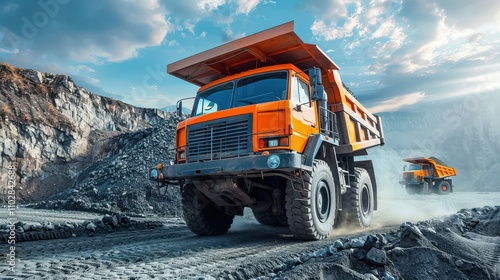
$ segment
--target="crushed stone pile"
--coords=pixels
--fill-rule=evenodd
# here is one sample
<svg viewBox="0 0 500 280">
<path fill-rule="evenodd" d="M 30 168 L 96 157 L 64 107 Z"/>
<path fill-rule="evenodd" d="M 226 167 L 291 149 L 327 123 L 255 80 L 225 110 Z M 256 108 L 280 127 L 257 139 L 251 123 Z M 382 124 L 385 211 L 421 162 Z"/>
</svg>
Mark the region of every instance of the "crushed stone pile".
<svg viewBox="0 0 500 280">
<path fill-rule="evenodd" d="M 448 217 L 441 219 L 436 219 L 415 223 L 405 222 L 396 230 L 381 234 L 369 234 L 365 236 L 348 239 L 343 238 L 336 240 L 330 245 L 309 253 L 289 259 L 283 264 L 274 268 L 273 274 L 257 277 L 252 273 L 257 269 L 258 263 L 255 268 L 243 267 L 229 274 L 223 273 L 215 278 L 223 278 L 232 277 L 238 279 L 253 278 L 261 280 L 270 279 L 416 279 L 500 279 L 500 206 L 491 207 L 487 206 L 482 208 L 464 209 Z"/>
<path fill-rule="evenodd" d="M 178 217 L 182 215 L 178 187 L 158 189 L 158 186 L 147 179 L 148 169 L 160 163 L 167 163 L 174 158 L 174 142 L 176 125 L 183 118 L 170 113 L 168 118 L 153 125 L 149 128 L 122 134 L 102 140 L 94 145 L 93 153 L 98 154 L 101 159 L 85 170 L 83 170 L 72 188 L 51 197 L 46 201 L 30 206 L 37 208 L 73 210 L 78 211 L 87 211 L 101 213 L 125 213 L 132 216 L 137 215 L 141 216 L 152 213 L 164 216 Z"/>
</svg>

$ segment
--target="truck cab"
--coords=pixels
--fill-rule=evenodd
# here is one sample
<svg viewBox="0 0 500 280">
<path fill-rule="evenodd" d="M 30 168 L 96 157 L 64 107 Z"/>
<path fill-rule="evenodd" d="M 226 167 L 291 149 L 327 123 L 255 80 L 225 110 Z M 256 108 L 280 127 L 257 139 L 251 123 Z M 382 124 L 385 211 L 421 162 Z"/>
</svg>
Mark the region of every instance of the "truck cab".
<svg viewBox="0 0 500 280">
<path fill-rule="evenodd" d="M 248 71 L 223 79 L 212 82 L 200 88 L 196 96 L 191 117 L 180 123 L 177 129 L 177 148 L 176 159 L 177 163 L 193 162 L 218 158 L 225 158 L 249 155 L 261 154 L 265 151 L 269 153 L 288 151 L 303 151 L 310 135 L 319 133 L 317 104 L 310 99 L 309 77 L 291 63 L 277 66 L 270 66 Z M 210 125 L 207 120 L 224 120 L 219 124 Z M 330 136 L 338 135 L 333 131 L 329 131 Z M 211 132 L 206 131 L 207 126 L 211 126 Z"/>
<path fill-rule="evenodd" d="M 422 183 L 424 179 L 429 178 L 430 174 L 431 166 L 427 164 L 408 164 L 410 165 L 404 167 L 403 178 L 404 183 L 409 184 L 420 184 Z"/>
</svg>

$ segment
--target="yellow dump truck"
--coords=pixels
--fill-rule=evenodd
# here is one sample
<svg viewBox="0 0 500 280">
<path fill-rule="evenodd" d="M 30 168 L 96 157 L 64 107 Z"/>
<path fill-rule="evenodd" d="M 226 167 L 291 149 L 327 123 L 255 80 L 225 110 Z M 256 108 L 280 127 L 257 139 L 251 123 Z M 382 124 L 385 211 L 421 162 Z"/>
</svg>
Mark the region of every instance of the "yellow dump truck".
<svg viewBox="0 0 500 280">
<path fill-rule="evenodd" d="M 267 226 L 288 226 L 296 238 L 308 240 L 322 239 L 329 235 L 334 225 L 342 222 L 364 227 L 369 226 L 377 206 L 377 187 L 372 161 L 354 159 L 367 154 L 367 149 L 384 143 L 381 119 L 367 111 L 342 82 L 336 64 L 315 45 L 304 43 L 293 30 L 293 22 L 284 24 L 234 41 L 167 65 L 168 73 L 200 87 L 195 97 L 191 115 L 177 125 L 175 145 L 176 157 L 172 164 L 159 164 L 149 170 L 149 179 L 161 185 L 179 185 L 181 189 L 183 213 L 187 226 L 197 235 L 218 235 L 228 232 L 235 215 L 242 215 L 245 207 L 250 207 L 257 221 Z M 178 113 L 182 114 L 182 101 L 178 105 Z"/>
<path fill-rule="evenodd" d="M 411 164 L 404 168 L 402 179 L 400 182 L 405 188 L 408 194 L 427 194 L 432 193 L 443 194 L 447 194 L 453 191 L 452 179 L 448 177 L 457 175 L 456 169 L 448 166 L 438 159 L 434 157 L 418 157 L 414 158 L 407 158 L 402 160 Z"/>
</svg>

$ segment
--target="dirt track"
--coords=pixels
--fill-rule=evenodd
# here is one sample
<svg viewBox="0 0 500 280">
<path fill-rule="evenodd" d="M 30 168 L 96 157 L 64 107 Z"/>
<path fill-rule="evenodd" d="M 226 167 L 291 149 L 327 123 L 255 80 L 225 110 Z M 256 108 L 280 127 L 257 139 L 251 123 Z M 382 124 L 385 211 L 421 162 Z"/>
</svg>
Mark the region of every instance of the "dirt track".
<svg viewBox="0 0 500 280">
<path fill-rule="evenodd" d="M 96 235 L 92 237 L 81 237 L 18 243 L 16 247 L 18 262 L 15 276 L 36 278 L 59 275 L 77 275 L 90 279 L 97 277 L 115 278 L 138 277 L 182 278 L 195 279 L 201 276 L 226 276 L 230 274 L 246 278 L 256 277 L 273 272 L 274 268 L 285 263 L 289 259 L 309 252 L 332 243 L 332 239 L 315 242 L 301 242 L 294 239 L 286 228 L 262 227 L 252 220 L 243 218 L 236 221 L 230 232 L 226 235 L 213 237 L 200 237 L 193 235 L 185 225 L 176 219 L 171 220 L 163 219 L 164 227 L 144 230 L 136 230 Z"/>
<path fill-rule="evenodd" d="M 33 279 L 72 276 L 84 279 L 108 278 L 121 279 L 131 277 L 141 278 L 192 279 L 217 277 L 228 278 L 254 278 L 269 274 L 292 258 L 307 254 L 319 248 L 331 245 L 333 241 L 341 236 L 363 235 L 368 233 L 388 231 L 399 227 L 400 221 L 412 221 L 416 219 L 426 219 L 455 212 L 459 209 L 492 205 L 500 200 L 500 193 L 480 194 L 457 194 L 445 198 L 437 195 L 429 196 L 424 201 L 423 196 L 385 198 L 380 200 L 381 206 L 375 216 L 374 227 L 357 233 L 344 229 L 337 230 L 330 239 L 313 242 L 301 242 L 293 238 L 287 228 L 277 228 L 261 226 L 248 216 L 238 218 L 227 235 L 212 237 L 200 237 L 193 235 L 180 219 L 153 219 L 161 221 L 165 225 L 161 228 L 115 232 L 108 234 L 98 234 L 92 237 L 79 237 L 63 239 L 22 242 L 16 244 L 16 256 L 18 261 L 14 277 L 31 278 Z M 61 212 L 19 209 L 17 219 L 44 221 L 93 219 L 96 215 L 85 213 Z M 7 246 L 2 243 L 1 254 L 6 255 Z M 6 271 L 3 265 L 0 269 L 0 274 L 5 275 Z M 431 209 L 426 212 L 421 209 Z"/>
</svg>

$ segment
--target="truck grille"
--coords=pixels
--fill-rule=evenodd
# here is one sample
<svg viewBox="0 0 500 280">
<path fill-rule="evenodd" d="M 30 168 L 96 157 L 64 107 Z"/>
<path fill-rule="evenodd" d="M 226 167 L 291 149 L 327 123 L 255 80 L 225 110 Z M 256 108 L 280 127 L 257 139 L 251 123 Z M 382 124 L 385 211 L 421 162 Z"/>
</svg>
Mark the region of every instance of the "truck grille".
<svg viewBox="0 0 500 280">
<path fill-rule="evenodd" d="M 252 153 L 252 139 L 251 134 L 252 130 L 251 119 L 252 115 L 242 115 L 225 119 L 212 121 L 188 126 L 187 131 L 187 145 L 186 150 L 188 162 L 192 162 L 204 160 L 209 160 L 247 155 Z"/>
</svg>

